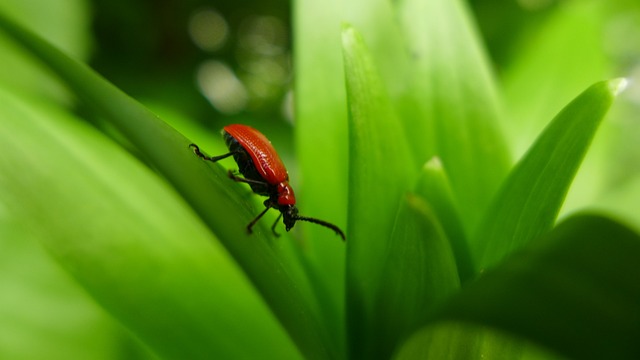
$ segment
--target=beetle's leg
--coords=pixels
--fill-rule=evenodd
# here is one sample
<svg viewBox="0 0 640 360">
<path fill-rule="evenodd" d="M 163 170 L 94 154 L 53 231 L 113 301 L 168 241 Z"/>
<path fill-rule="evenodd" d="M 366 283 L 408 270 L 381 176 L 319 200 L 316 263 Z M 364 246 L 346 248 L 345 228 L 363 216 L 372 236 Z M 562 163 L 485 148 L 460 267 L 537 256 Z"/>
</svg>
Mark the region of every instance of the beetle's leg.
<svg viewBox="0 0 640 360">
<path fill-rule="evenodd" d="M 216 162 L 222 159 L 226 158 L 235 154 L 237 152 L 230 152 L 219 156 L 215 156 L 211 157 L 206 155 L 201 152 L 199 147 L 195 144 L 191 143 L 189 146 L 199 158 L 209 161 L 214 162 Z"/>
<path fill-rule="evenodd" d="M 228 174 L 229 178 L 237 182 L 241 182 L 250 184 L 254 184 L 266 186 L 268 185 L 266 182 L 255 180 L 245 178 L 238 176 L 234 174 L 234 171 L 230 170 L 229 169 Z"/>
<path fill-rule="evenodd" d="M 266 207 L 259 215 L 248 224 L 247 229 L 248 233 L 251 234 L 252 232 L 252 228 L 257 222 L 270 208 L 271 207 Z"/>
<path fill-rule="evenodd" d="M 276 237 L 279 237 L 280 235 L 281 234 L 277 233 L 275 229 L 280 219 L 281 219 L 283 215 L 281 212 L 278 217 L 276 219 L 271 228 L 271 229 L 273 233 Z"/>
</svg>

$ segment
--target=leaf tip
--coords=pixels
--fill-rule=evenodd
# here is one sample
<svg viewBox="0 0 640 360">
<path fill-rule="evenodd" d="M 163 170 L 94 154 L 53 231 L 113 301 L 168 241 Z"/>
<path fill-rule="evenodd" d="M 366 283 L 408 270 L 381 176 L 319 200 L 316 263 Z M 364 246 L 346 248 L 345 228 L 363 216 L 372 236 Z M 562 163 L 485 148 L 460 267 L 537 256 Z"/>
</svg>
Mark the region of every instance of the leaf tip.
<svg viewBox="0 0 640 360">
<path fill-rule="evenodd" d="M 629 80 L 626 78 L 618 78 L 611 80 L 608 84 L 611 91 L 614 96 L 616 96 L 622 93 L 629 85 Z"/>
<path fill-rule="evenodd" d="M 358 34 L 355 28 L 350 23 L 346 22 L 342 22 L 341 26 L 342 34 L 342 38 L 343 46 L 346 44 L 352 43 L 356 41 L 358 37 Z"/>
<path fill-rule="evenodd" d="M 424 164 L 424 169 L 427 170 L 434 170 L 438 171 L 442 170 L 443 166 L 441 159 L 437 156 L 434 156 Z"/>
</svg>

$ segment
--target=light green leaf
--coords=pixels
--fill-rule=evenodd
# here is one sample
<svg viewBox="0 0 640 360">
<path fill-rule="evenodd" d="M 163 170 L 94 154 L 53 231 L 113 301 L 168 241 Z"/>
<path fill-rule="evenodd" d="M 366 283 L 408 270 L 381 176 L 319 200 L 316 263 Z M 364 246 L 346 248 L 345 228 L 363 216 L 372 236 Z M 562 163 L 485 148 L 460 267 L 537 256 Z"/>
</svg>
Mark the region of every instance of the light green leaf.
<svg viewBox="0 0 640 360">
<path fill-rule="evenodd" d="M 82 59 L 88 58 L 91 47 L 91 9 L 87 0 L 60 0 L 53 4 L 44 4 L 37 1 L 9 0 L 3 0 L 0 4 L 0 12 L 11 15 L 17 19 L 21 19 L 24 26 L 58 47 L 75 56 Z M 18 93 L 28 96 L 43 96 L 58 101 L 69 102 L 71 96 L 68 90 L 44 67 L 12 42 L 11 39 L 0 33 L 0 83 Z"/>
<path fill-rule="evenodd" d="M 254 217 L 257 211 L 253 206 L 253 197 L 248 197 L 244 186 L 231 183 L 221 166 L 208 164 L 196 157 L 188 146 L 190 141 L 161 121 L 153 114 L 83 65 L 74 61 L 29 32 L 24 30 L 0 14 L 0 28 L 8 33 L 28 50 L 45 61 L 81 99 L 115 125 L 140 151 L 156 170 L 162 173 L 215 234 L 249 277 L 301 350 L 311 358 L 332 357 L 331 353 L 337 350 L 319 313 L 304 273 L 292 248 L 293 242 L 273 242 L 267 224 L 259 223 L 251 237 L 245 232 L 246 226 Z"/>
<path fill-rule="evenodd" d="M 449 241 L 456 259 L 457 267 L 461 282 L 464 282 L 473 276 L 473 266 L 468 243 L 455 201 L 455 198 L 447 175 L 438 157 L 434 158 L 425 164 L 420 175 L 415 189 L 416 193 L 424 198 L 431 206 Z"/>
<path fill-rule="evenodd" d="M 394 2 L 386 0 L 351 0 L 342 2 L 343 14 L 341 20 L 352 25 L 366 41 L 372 63 L 378 69 L 381 82 L 402 122 L 406 121 L 403 107 L 396 105 L 403 104 L 407 89 L 407 79 L 413 76 L 413 70 L 409 65 L 409 55 L 402 40 L 403 36 L 394 11 Z"/>
<path fill-rule="evenodd" d="M 590 87 L 562 110 L 539 137 L 537 141 L 511 172 L 486 213 L 473 239 L 471 246 L 477 269 L 481 270 L 494 265 L 508 254 L 548 231 L 552 227 L 573 178 L 601 121 L 612 103 L 615 96 L 625 84 L 625 80 L 615 80 L 607 82 L 600 82 Z"/>
<path fill-rule="evenodd" d="M 369 353 L 363 357 L 369 358 L 389 358 L 398 344 L 425 323 L 439 305 L 459 287 L 459 278 L 453 253 L 448 240 L 429 205 L 416 195 L 407 195 L 402 203 L 396 218 L 392 240 L 389 244 L 381 282 L 376 299 L 375 320 L 376 336 L 368 348 Z"/>
<path fill-rule="evenodd" d="M 411 155 L 406 142 L 404 131 L 394 112 L 369 53 L 360 35 L 350 26 L 343 29 L 343 49 L 350 116 L 349 129 L 350 148 L 349 153 L 350 170 L 349 177 L 349 207 L 347 251 L 347 293 L 348 327 L 351 349 L 355 356 L 362 355 L 373 338 L 374 298 L 377 292 L 392 232 L 394 219 L 403 193 L 408 190 L 411 182 L 416 176 Z"/>
<path fill-rule="evenodd" d="M 609 219 L 593 215 L 582 215 L 568 219 L 543 238 L 485 274 L 475 282 L 471 283 L 450 301 L 438 318 L 484 324 L 529 339 L 570 358 L 587 359 L 636 359 L 640 357 L 638 342 L 640 331 L 640 237 L 626 227 Z"/>
<path fill-rule="evenodd" d="M 301 177 L 296 191 L 302 213 L 335 223 L 346 232 L 348 189 L 348 171 L 347 106 L 344 73 L 341 50 L 342 46 L 340 31 L 342 0 L 299 0 L 294 2 L 294 59 L 295 67 L 296 153 Z M 344 307 L 345 289 L 344 282 L 336 279 L 345 279 L 345 245 L 335 235 L 323 228 L 315 226 L 305 226 L 298 229 L 305 233 L 305 255 L 315 275 L 314 290 L 322 309 L 325 320 L 331 323 L 332 333 L 340 347 L 344 349 L 345 328 Z M 315 209 L 312 214 L 305 209 Z"/>
<path fill-rule="evenodd" d="M 0 133 L 0 203 L 6 204 L 22 227 L 29 228 L 59 262 L 101 305 L 163 358 L 178 359 L 196 359 L 268 356 L 275 359 L 299 356 L 294 345 L 247 278 L 186 205 L 164 182 L 94 130 L 54 108 L 22 103 L 3 91 L 0 95 L 3 129 Z M 246 344 L 230 340 L 246 338 Z"/>
<path fill-rule="evenodd" d="M 488 205 L 492 196 L 507 173 L 510 164 L 508 152 L 498 128 L 502 114 L 501 106 L 489 65 L 474 26 L 462 0 L 403 0 L 394 2 L 408 50 L 412 57 L 410 77 L 407 84 L 415 111 L 414 115 L 408 120 L 408 139 L 420 165 L 436 155 L 440 158 L 451 182 L 465 230 L 470 232 Z"/>
<path fill-rule="evenodd" d="M 549 16 L 541 23 L 536 23 L 535 28 L 528 31 L 514 44 L 513 57 L 502 74 L 505 99 L 510 115 L 502 124 L 509 134 L 508 139 L 517 157 L 522 155 L 555 114 L 578 93 L 590 85 L 596 79 L 607 78 L 610 74 L 606 52 L 601 49 L 604 45 L 604 29 L 611 20 L 608 8 L 612 6 L 612 2 L 589 1 L 561 2 L 550 11 Z"/>
<path fill-rule="evenodd" d="M 57 264 L 34 237 L 33 230 L 25 226 L 32 222 L 18 217 L 10 203 L 4 203 L 5 196 L 0 195 L 0 358 L 5 359 L 35 360 L 48 359 L 54 360 L 79 359 L 111 360 L 119 358 L 124 347 L 128 347 L 132 354 L 140 351 L 140 346 L 134 346 L 134 340 L 100 308 Z M 6 105 L 0 112 L 3 119 L 7 118 Z M 10 190 L 2 186 L 0 192 Z M 141 360 L 146 357 L 138 356 Z"/>
</svg>

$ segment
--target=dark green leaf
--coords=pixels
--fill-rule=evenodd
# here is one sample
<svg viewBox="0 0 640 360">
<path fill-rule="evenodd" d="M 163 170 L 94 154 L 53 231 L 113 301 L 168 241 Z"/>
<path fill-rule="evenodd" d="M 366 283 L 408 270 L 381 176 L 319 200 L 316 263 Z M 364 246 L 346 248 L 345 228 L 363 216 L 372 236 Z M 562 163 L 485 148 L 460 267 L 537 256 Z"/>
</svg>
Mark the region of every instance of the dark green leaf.
<svg viewBox="0 0 640 360">
<path fill-rule="evenodd" d="M 439 318 L 449 320 L 466 321 L 492 326 L 534 341 L 571 358 L 584 359 L 640 359 L 640 270 L 640 236 L 624 226 L 609 219 L 592 215 L 575 216 L 562 223 L 547 236 L 518 253 L 465 288 L 449 302 Z"/>
<path fill-rule="evenodd" d="M 562 359 L 558 356 L 545 349 L 541 348 L 519 338 L 511 336 L 488 327 L 479 326 L 467 323 L 443 322 L 424 327 L 418 331 L 404 343 L 394 357 L 395 360 L 435 359 L 442 360 L 479 359 L 540 360 Z"/>
</svg>

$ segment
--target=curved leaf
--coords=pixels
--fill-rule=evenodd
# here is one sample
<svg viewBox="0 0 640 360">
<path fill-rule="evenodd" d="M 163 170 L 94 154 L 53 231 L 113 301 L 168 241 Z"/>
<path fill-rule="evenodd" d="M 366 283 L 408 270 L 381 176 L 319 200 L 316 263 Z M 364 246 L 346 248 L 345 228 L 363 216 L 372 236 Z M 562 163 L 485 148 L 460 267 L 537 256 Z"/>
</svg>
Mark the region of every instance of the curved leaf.
<svg viewBox="0 0 640 360">
<path fill-rule="evenodd" d="M 290 356 L 298 357 L 296 348 L 247 278 L 219 244 L 209 234 L 188 208 L 164 182 L 92 129 L 48 107 L 37 113 L 37 107 L 20 103 L 4 92 L 0 92 L 3 126 L 0 136 L 0 197 L 23 226 L 31 229 L 64 268 L 108 311 L 163 357 L 174 359 L 196 359 L 268 356 L 277 359 Z M 250 346 L 229 339 L 245 338 Z"/>
<path fill-rule="evenodd" d="M 416 193 L 424 198 L 432 207 L 446 235 L 449 240 L 456 259 L 457 269 L 460 276 L 460 282 L 464 282 L 472 277 L 473 273 L 473 267 L 467 238 L 465 234 L 448 177 L 439 158 L 434 158 L 425 164 L 420 175 L 415 189 Z"/>
<path fill-rule="evenodd" d="M 361 356 L 373 338 L 372 320 L 375 316 L 373 300 L 378 289 L 393 227 L 393 220 L 399 206 L 402 194 L 409 189 L 409 185 L 415 177 L 412 158 L 406 142 L 404 132 L 394 112 L 369 53 L 361 37 L 353 28 L 345 27 L 343 31 L 343 49 L 350 116 L 349 129 L 350 146 L 349 201 L 347 255 L 347 293 L 348 329 L 353 353 Z"/>
<path fill-rule="evenodd" d="M 491 328 L 467 323 L 443 322 L 426 326 L 418 331 L 406 341 L 392 359 L 399 360 L 426 359 L 453 360 L 466 359 L 503 359 L 518 360 L 563 359 L 558 355 L 524 340 L 504 333 Z"/>
<path fill-rule="evenodd" d="M 296 154 L 299 166 L 301 190 L 296 189 L 296 195 L 304 209 L 311 208 L 315 211 L 307 215 L 333 222 L 346 232 L 348 189 L 347 105 L 343 65 L 341 51 L 342 46 L 340 33 L 342 0 L 300 0 L 294 2 L 293 26 L 294 30 L 295 98 L 295 118 Z M 331 322 L 332 334 L 337 340 L 340 347 L 344 349 L 345 329 L 344 286 L 345 270 L 345 245 L 321 227 L 307 226 L 303 228 L 305 236 L 305 256 L 313 268 L 315 279 L 313 283 L 317 298 L 323 308 L 325 320 Z"/>
<path fill-rule="evenodd" d="M 412 71 L 408 83 L 416 112 L 410 124 L 409 139 L 420 165 L 435 155 L 439 157 L 448 175 L 459 206 L 460 216 L 467 232 L 474 227 L 507 173 L 510 165 L 509 153 L 498 127 L 503 116 L 495 82 L 472 21 L 467 13 L 464 0 L 402 0 L 394 2 L 408 50 L 412 57 L 410 65 Z"/>
<path fill-rule="evenodd" d="M 609 219 L 593 215 L 581 215 L 569 219 L 559 225 L 550 234 L 485 274 L 475 282 L 471 283 L 450 301 L 438 318 L 489 325 L 534 341 L 571 358 L 588 359 L 636 359 L 640 357 L 640 273 L 640 236 L 624 226 Z"/>
<path fill-rule="evenodd" d="M 238 184 L 230 184 L 226 171 L 217 165 L 212 166 L 196 157 L 189 148 L 189 141 L 149 111 L 85 66 L 72 60 L 34 35 L 12 22 L 0 13 L 0 28 L 9 34 L 28 50 L 43 60 L 83 100 L 111 122 L 131 141 L 159 172 L 163 174 L 216 235 L 247 274 L 299 347 L 311 358 L 331 357 L 337 347 L 331 345 L 329 333 L 319 314 L 307 280 L 290 242 L 275 242 L 270 240 L 270 232 L 264 223 L 259 223 L 252 237 L 245 232 L 246 226 L 255 216 L 252 197 L 247 197 L 245 188 Z"/>
<path fill-rule="evenodd" d="M 586 90 L 562 110 L 539 137 L 536 142 L 511 172 L 486 213 L 473 239 L 471 246 L 477 269 L 481 270 L 495 264 L 511 252 L 543 234 L 552 227 L 571 183 L 598 127 L 612 103 L 615 96 L 624 86 L 625 80 L 598 82 Z"/>
<path fill-rule="evenodd" d="M 392 240 L 389 245 L 378 294 L 376 298 L 375 319 L 376 337 L 367 349 L 371 352 L 365 358 L 389 358 L 398 344 L 412 333 L 427 320 L 448 296 L 459 288 L 459 279 L 454 256 L 448 240 L 429 205 L 418 196 L 409 194 L 402 203 L 396 218 Z"/>
</svg>

